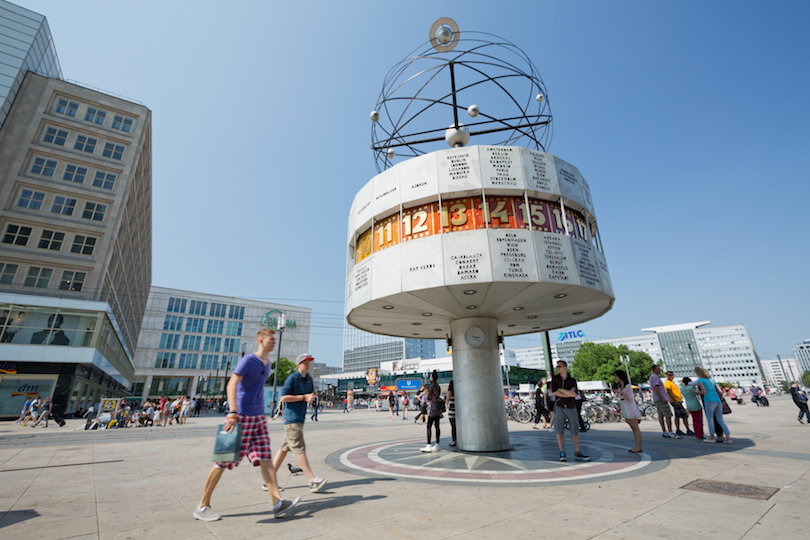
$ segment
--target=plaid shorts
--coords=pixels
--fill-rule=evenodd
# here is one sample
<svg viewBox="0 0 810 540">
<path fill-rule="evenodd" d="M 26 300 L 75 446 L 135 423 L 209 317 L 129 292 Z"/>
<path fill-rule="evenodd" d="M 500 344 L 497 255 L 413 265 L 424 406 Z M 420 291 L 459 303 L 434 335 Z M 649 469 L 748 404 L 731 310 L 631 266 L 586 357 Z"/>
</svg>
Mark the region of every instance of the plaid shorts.
<svg viewBox="0 0 810 540">
<path fill-rule="evenodd" d="M 238 419 L 242 430 L 242 437 L 240 455 L 238 460 L 231 462 L 216 462 L 215 467 L 222 469 L 232 469 L 237 466 L 243 457 L 247 456 L 249 461 L 255 466 L 259 466 L 261 461 L 271 461 L 272 457 L 269 434 L 267 428 L 267 420 L 265 415 L 255 416 L 238 415 Z"/>
</svg>

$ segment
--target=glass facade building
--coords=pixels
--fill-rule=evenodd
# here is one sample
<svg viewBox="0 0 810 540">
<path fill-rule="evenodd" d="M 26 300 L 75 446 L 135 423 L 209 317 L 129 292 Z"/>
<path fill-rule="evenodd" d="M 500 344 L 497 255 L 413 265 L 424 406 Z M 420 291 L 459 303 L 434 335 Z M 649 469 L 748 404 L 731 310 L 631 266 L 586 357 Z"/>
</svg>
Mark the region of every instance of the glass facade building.
<svg viewBox="0 0 810 540">
<path fill-rule="evenodd" d="M 278 312 L 285 312 L 287 322 L 281 340 L 281 357 L 293 361 L 301 353 L 308 352 L 311 312 L 308 308 L 153 286 L 150 291 L 142 324 L 135 361 L 135 381 L 132 393 L 144 400 L 148 397 L 185 395 L 216 399 L 223 397 L 227 380 L 242 355 L 256 351 L 255 334 L 263 327 L 274 327 Z M 274 362 L 278 354 L 277 349 L 270 354 Z"/>
<path fill-rule="evenodd" d="M 20 7 L 4 0 L 0 0 L 0 130 L 10 111 L 12 105 L 22 85 L 26 73 L 30 71 L 46 77 L 62 79 L 61 69 L 47 20 L 44 16 Z"/>
<path fill-rule="evenodd" d="M 33 304 L 30 297 L 0 293 L 0 413 L 0 417 L 18 416 L 23 402 L 30 396 L 49 397 L 60 407 L 58 412 L 68 414 L 88 407 L 102 397 L 126 394 L 128 386 L 134 375 L 133 368 L 120 336 L 114 316 L 105 303 L 76 300 L 57 300 Z"/>
<path fill-rule="evenodd" d="M 342 369 L 344 373 L 379 368 L 382 362 L 393 361 L 398 361 L 408 358 L 435 358 L 435 341 L 428 339 L 424 340 L 410 339 L 374 334 L 363 331 L 344 323 L 344 340 Z"/>
</svg>

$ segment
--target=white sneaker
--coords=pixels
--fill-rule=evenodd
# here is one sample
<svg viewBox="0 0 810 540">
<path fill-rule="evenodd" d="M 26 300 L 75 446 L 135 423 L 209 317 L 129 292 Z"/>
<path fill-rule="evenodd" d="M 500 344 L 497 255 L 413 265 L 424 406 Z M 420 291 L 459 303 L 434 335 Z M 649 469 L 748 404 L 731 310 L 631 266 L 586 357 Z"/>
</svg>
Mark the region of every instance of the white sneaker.
<svg viewBox="0 0 810 540">
<path fill-rule="evenodd" d="M 436 452 L 440 451 L 440 448 L 438 444 L 434 444 L 432 447 L 432 452 Z"/>
<path fill-rule="evenodd" d="M 312 493 L 316 493 L 326 484 L 327 480 L 315 477 L 309 485 L 309 488 Z"/>
<path fill-rule="evenodd" d="M 221 519 L 221 516 L 217 514 L 212 511 L 210 506 L 206 506 L 202 508 L 197 508 L 194 513 L 194 517 L 198 520 L 207 522 L 219 520 Z"/>
<path fill-rule="evenodd" d="M 431 445 L 427 445 L 419 450 L 421 450 L 421 452 L 428 453 L 433 452 L 433 446 Z"/>
</svg>

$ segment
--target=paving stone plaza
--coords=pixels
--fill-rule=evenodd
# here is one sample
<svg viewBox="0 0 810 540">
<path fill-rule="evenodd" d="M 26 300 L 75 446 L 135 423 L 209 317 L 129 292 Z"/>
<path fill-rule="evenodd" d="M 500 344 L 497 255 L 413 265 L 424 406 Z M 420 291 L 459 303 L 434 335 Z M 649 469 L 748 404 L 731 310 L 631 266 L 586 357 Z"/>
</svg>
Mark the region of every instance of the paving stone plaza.
<svg viewBox="0 0 810 540">
<path fill-rule="evenodd" d="M 598 424 L 581 437 L 583 451 L 594 459 L 589 463 L 559 463 L 553 434 L 510 422 L 511 451 L 486 454 L 455 452 L 449 446 L 449 424 L 443 420 L 441 452 L 420 454 L 425 428 L 385 413 L 361 409 L 345 415 L 339 410 L 322 412 L 317 423 L 308 421 L 305 429 L 309 459 L 316 473 L 330 481 L 320 493 L 309 493 L 304 476 L 289 476 L 284 467 L 278 476 L 286 498 L 302 496 L 301 504 L 287 517 L 274 520 L 259 472 L 246 462 L 224 474 L 211 503 L 224 519 L 205 524 L 192 518 L 210 463 L 217 415 L 189 419 L 185 427 L 76 431 L 84 422 L 70 419 L 64 428 L 30 429 L 8 421 L 0 424 L 0 539 L 230 539 L 249 538 L 308 539 L 485 539 L 498 538 L 643 539 L 666 538 L 756 539 L 799 538 L 807 536 L 807 502 L 810 498 L 810 426 L 797 423 L 797 409 L 788 396 L 771 398 L 771 407 L 736 406 L 726 420 L 734 438 L 734 445 L 703 444 L 696 440 L 662 439 L 657 422 L 642 421 L 644 455 L 629 454 L 633 436 L 625 423 Z M 281 421 L 268 421 L 274 452 L 283 432 Z"/>
</svg>

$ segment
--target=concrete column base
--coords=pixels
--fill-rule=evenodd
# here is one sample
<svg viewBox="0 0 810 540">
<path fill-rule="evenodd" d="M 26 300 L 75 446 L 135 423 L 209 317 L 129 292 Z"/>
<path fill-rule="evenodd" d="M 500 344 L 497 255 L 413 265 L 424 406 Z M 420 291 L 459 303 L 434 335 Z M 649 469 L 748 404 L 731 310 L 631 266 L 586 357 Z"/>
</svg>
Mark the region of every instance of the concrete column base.
<svg viewBox="0 0 810 540">
<path fill-rule="evenodd" d="M 192 398 L 195 398 L 197 392 L 198 382 L 198 377 L 196 376 L 192 376 L 194 377 L 190 377 L 190 391 L 188 395 Z"/>
<path fill-rule="evenodd" d="M 481 317 L 475 317 L 451 321 L 455 407 L 456 411 L 457 445 L 461 450 L 475 452 L 494 452 L 508 450 L 510 446 L 504 402 L 500 360 L 498 348 L 498 328 L 496 319 Z M 480 345 L 475 341 L 476 335 L 479 339 Z M 465 337 L 469 337 L 473 344 L 469 343 Z"/>
</svg>

